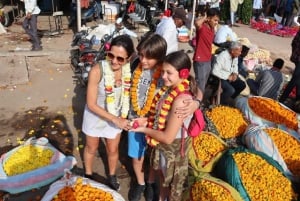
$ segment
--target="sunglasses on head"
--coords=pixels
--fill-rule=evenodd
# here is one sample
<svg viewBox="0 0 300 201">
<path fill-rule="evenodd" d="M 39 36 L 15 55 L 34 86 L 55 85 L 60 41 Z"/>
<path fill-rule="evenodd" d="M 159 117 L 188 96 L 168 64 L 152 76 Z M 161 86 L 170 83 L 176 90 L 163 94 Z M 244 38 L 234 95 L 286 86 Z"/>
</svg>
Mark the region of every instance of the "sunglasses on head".
<svg viewBox="0 0 300 201">
<path fill-rule="evenodd" d="M 107 52 L 107 57 L 109 60 L 113 60 L 115 57 L 119 63 L 124 63 L 126 60 L 127 59 L 119 56 L 116 56 L 110 52 Z"/>
</svg>

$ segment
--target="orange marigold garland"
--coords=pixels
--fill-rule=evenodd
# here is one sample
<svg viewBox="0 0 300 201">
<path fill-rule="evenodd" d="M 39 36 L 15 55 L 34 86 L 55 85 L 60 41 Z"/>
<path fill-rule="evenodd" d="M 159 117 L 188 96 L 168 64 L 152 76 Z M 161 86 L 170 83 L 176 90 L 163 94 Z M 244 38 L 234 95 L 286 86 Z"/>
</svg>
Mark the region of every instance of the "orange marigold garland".
<svg viewBox="0 0 300 201">
<path fill-rule="evenodd" d="M 161 68 L 159 67 L 157 67 L 152 77 L 152 80 L 149 88 L 148 89 L 146 97 L 146 101 L 144 102 L 144 106 L 141 108 L 139 105 L 138 96 L 139 98 L 139 88 L 138 90 L 139 81 L 143 72 L 142 66 L 140 63 L 139 65 L 136 69 L 133 74 L 133 78 L 132 82 L 131 91 L 130 96 L 131 94 L 131 101 L 133 108 L 133 109 L 137 114 L 138 115 L 142 117 L 146 115 L 149 111 L 151 106 L 152 101 L 155 95 L 155 91 L 157 86 L 157 82 L 161 74 Z"/>
<path fill-rule="evenodd" d="M 188 92 L 189 90 L 189 81 L 185 78 L 179 85 L 174 88 L 173 89 L 165 86 L 161 88 L 154 98 L 150 109 L 148 121 L 148 127 L 154 129 L 161 131 L 164 130 L 167 116 L 168 116 L 169 111 L 174 100 L 178 95 L 184 92 Z M 160 143 L 148 136 L 146 136 L 147 142 L 150 146 L 155 146 Z M 160 104 L 158 104 L 160 100 L 167 93 L 168 93 L 167 97 L 166 97 L 161 106 L 161 108 L 158 108 Z"/>
</svg>

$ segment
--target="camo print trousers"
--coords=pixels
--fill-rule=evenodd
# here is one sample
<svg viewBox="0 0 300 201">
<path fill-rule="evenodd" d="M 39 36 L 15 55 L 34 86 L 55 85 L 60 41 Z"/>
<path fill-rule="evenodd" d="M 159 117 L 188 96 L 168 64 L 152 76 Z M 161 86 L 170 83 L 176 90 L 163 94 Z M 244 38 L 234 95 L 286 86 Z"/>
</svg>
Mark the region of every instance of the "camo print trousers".
<svg viewBox="0 0 300 201">
<path fill-rule="evenodd" d="M 170 201 L 181 201 L 183 193 L 187 189 L 188 166 L 188 160 L 187 153 L 189 141 L 188 137 L 185 140 L 181 141 L 181 139 L 176 139 L 173 143 L 168 145 L 160 143 L 152 150 L 151 157 L 151 163 L 152 167 L 156 170 L 162 170 L 164 173 L 164 181 L 162 181 L 162 187 L 170 187 L 170 195 L 168 199 Z M 184 155 L 181 154 L 181 149 L 183 147 Z M 162 160 L 163 161 L 163 167 L 162 164 Z"/>
</svg>

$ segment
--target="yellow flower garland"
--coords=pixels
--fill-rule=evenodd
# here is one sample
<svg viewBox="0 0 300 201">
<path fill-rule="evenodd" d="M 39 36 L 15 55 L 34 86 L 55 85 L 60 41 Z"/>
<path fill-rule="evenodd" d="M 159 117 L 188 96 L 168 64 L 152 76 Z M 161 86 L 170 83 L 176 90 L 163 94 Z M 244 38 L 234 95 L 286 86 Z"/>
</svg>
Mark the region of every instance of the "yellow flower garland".
<svg viewBox="0 0 300 201">
<path fill-rule="evenodd" d="M 169 111 L 174 100 L 178 95 L 184 92 L 189 92 L 189 81 L 185 78 L 180 84 L 171 90 L 171 91 L 169 89 L 171 88 L 165 86 L 161 88 L 154 98 L 150 109 L 148 121 L 148 127 L 154 129 L 161 131 L 165 129 L 166 119 L 168 115 Z M 147 143 L 151 146 L 156 146 L 159 142 L 146 135 Z M 158 103 L 163 96 L 169 90 L 170 92 L 169 92 L 162 105 L 161 108 L 158 108 Z"/>
<path fill-rule="evenodd" d="M 105 88 L 106 98 L 106 103 L 108 112 L 114 115 L 119 116 L 118 112 L 121 108 L 121 117 L 126 119 L 129 111 L 129 101 L 130 103 L 129 96 L 131 81 L 130 83 L 131 77 L 130 64 L 128 63 L 123 66 L 122 67 L 122 92 L 120 104 L 119 106 L 116 106 L 114 87 L 115 80 L 114 73 L 111 68 L 107 61 L 102 61 L 103 68 L 104 84 Z"/>
<path fill-rule="evenodd" d="M 133 108 L 133 109 L 136 113 L 138 115 L 141 117 L 143 117 L 149 112 L 153 98 L 154 98 L 155 92 L 157 86 L 157 82 L 161 74 L 161 68 L 159 67 L 157 67 L 151 81 L 150 87 L 148 88 L 146 100 L 144 103 L 144 106 L 141 108 L 139 105 L 138 96 L 139 98 L 139 81 L 141 77 L 143 71 L 142 66 L 140 63 L 139 65 L 136 69 L 133 74 L 133 77 L 131 91 L 131 101 Z"/>
</svg>

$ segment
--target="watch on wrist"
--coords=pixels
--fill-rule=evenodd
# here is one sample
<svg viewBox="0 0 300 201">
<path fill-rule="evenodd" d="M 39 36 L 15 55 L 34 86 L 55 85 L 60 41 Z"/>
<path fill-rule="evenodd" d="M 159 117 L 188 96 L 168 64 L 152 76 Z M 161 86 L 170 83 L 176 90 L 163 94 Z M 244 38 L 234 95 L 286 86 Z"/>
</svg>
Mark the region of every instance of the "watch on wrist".
<svg viewBox="0 0 300 201">
<path fill-rule="evenodd" d="M 202 103 L 199 99 L 195 98 L 194 101 L 197 101 L 199 104 L 198 108 L 201 108 Z"/>
</svg>

